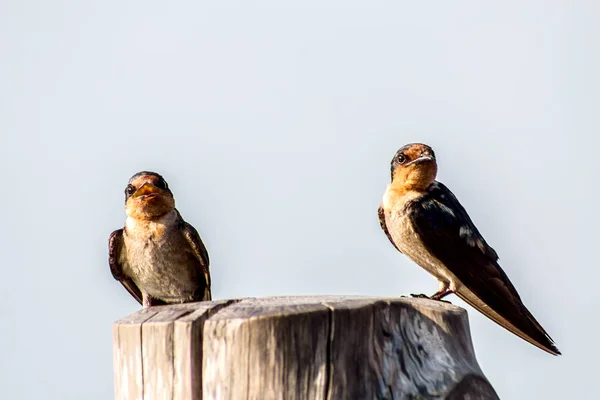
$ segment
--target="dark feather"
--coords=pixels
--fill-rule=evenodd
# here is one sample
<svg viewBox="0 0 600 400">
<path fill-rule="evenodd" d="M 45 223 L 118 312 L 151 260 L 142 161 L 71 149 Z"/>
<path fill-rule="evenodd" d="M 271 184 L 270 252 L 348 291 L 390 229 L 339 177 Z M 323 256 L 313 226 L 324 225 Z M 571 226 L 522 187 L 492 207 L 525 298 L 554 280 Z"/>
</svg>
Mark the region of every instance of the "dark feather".
<svg viewBox="0 0 600 400">
<path fill-rule="evenodd" d="M 561 354 L 550 337 L 524 305 L 518 293 L 506 274 L 499 265 L 497 253 L 485 241 L 462 206 L 449 189 L 439 182 L 433 182 L 425 195 L 408 204 L 407 209 L 415 231 L 429 251 L 449 269 L 465 287 L 472 291 L 477 298 L 490 308 L 482 307 L 459 290 L 458 295 L 485 315 L 512 332 L 540 348 L 552 354 Z"/>
<path fill-rule="evenodd" d="M 131 295 L 137 300 L 139 304 L 142 304 L 142 293 L 133 280 L 126 276 L 123 272 L 122 266 L 120 262 L 120 255 L 123 248 L 123 229 L 113 231 L 109 238 L 109 264 L 113 277 L 120 282 Z"/>
<path fill-rule="evenodd" d="M 201 284 L 201 288 L 199 288 L 199 301 L 209 301 L 212 299 L 211 290 L 211 284 L 209 266 L 209 255 L 196 229 L 190 224 L 184 221 L 179 212 L 177 212 L 180 223 L 180 228 L 192 249 L 193 252 L 199 264 L 199 271 L 200 276 L 199 283 Z"/>
<path fill-rule="evenodd" d="M 383 230 L 387 237 L 396 249 L 400 252 L 402 252 L 400 250 L 393 240 L 387 228 L 386 222 L 385 219 L 385 212 L 383 206 L 384 205 L 380 205 L 378 209 L 378 216 L 381 228 Z"/>
</svg>

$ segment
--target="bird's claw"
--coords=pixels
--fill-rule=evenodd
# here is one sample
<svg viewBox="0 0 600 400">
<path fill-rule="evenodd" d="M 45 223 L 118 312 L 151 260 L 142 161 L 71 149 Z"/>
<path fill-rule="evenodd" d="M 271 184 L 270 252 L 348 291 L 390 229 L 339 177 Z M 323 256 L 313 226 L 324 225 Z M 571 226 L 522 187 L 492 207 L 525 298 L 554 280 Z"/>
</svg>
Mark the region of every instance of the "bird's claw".
<svg viewBox="0 0 600 400">
<path fill-rule="evenodd" d="M 434 295 L 435 296 L 428 296 L 424 294 L 410 294 L 411 297 L 416 298 L 420 298 L 443 302 L 445 303 L 452 304 L 450 301 L 445 300 L 438 298 Z"/>
</svg>

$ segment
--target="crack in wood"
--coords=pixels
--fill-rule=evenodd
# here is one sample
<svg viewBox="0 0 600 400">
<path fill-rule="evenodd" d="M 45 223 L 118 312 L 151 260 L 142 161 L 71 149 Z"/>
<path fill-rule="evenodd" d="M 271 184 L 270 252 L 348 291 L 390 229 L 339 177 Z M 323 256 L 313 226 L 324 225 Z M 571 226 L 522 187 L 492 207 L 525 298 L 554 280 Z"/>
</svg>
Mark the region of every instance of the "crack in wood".
<svg viewBox="0 0 600 400">
<path fill-rule="evenodd" d="M 334 309 L 326 303 L 321 303 L 329 310 L 328 314 L 329 318 L 329 325 L 328 338 L 326 348 L 326 362 L 324 392 L 324 400 L 330 400 L 332 376 L 333 372 L 332 348 L 334 336 L 335 325 L 334 313 Z"/>
<path fill-rule="evenodd" d="M 313 297 L 288 297 L 254 298 L 153 307 L 116 322 L 114 327 L 115 395 L 116 400 L 134 399 L 203 400 L 216 399 L 276 399 L 285 398 L 304 400 L 369 399 L 448 398 L 498 399 L 497 395 L 483 374 L 474 356 L 466 313 L 458 307 L 420 299 L 378 298 L 351 296 L 319 296 Z"/>
</svg>

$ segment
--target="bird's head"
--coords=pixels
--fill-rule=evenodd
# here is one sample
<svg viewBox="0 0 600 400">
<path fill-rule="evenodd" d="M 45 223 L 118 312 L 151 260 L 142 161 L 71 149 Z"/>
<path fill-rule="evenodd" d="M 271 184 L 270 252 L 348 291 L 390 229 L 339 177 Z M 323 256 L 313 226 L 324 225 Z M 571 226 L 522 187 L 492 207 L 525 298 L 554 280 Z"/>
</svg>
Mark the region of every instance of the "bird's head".
<svg viewBox="0 0 600 400">
<path fill-rule="evenodd" d="M 391 176 L 392 184 L 404 190 L 425 190 L 435 179 L 437 172 L 437 165 L 434 151 L 427 145 L 419 143 L 412 143 L 404 146 L 397 151 L 391 162 Z"/>
<path fill-rule="evenodd" d="M 129 181 L 125 191 L 126 214 L 131 218 L 148 220 L 156 218 L 166 214 L 175 208 L 175 201 L 172 193 L 169 188 L 167 183 L 161 175 L 155 172 L 143 171 L 132 176 Z"/>
</svg>

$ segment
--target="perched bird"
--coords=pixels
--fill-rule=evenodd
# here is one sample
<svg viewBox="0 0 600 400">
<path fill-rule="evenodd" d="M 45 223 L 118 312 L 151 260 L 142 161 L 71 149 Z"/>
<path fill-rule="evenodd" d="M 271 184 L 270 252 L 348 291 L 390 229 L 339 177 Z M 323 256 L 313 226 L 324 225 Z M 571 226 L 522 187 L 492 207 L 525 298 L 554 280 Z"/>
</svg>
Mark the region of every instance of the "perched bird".
<svg viewBox="0 0 600 400">
<path fill-rule="evenodd" d="M 162 176 L 154 172 L 142 171 L 131 177 L 125 190 L 125 200 L 127 217 L 124 228 L 114 231 L 109 237 L 109 263 L 112 274 L 144 308 L 156 305 L 211 300 L 211 286 L 208 253 L 196 229 L 185 221 L 175 207 L 175 201 L 172 193 Z"/>
<path fill-rule="evenodd" d="M 511 332 L 548 353 L 555 355 L 561 354 L 551 338 L 524 305 L 518 293 L 506 274 L 499 265 L 497 253 L 485 241 L 458 200 L 448 188 L 436 180 L 437 168 L 436 158 L 433 150 L 425 144 L 413 143 L 398 149 L 391 163 L 391 183 L 387 188 L 378 211 L 381 227 L 391 242 L 398 250 L 435 277 L 439 282 L 439 290 L 429 298 L 439 300 L 453 292 L 483 314 Z"/>
</svg>

